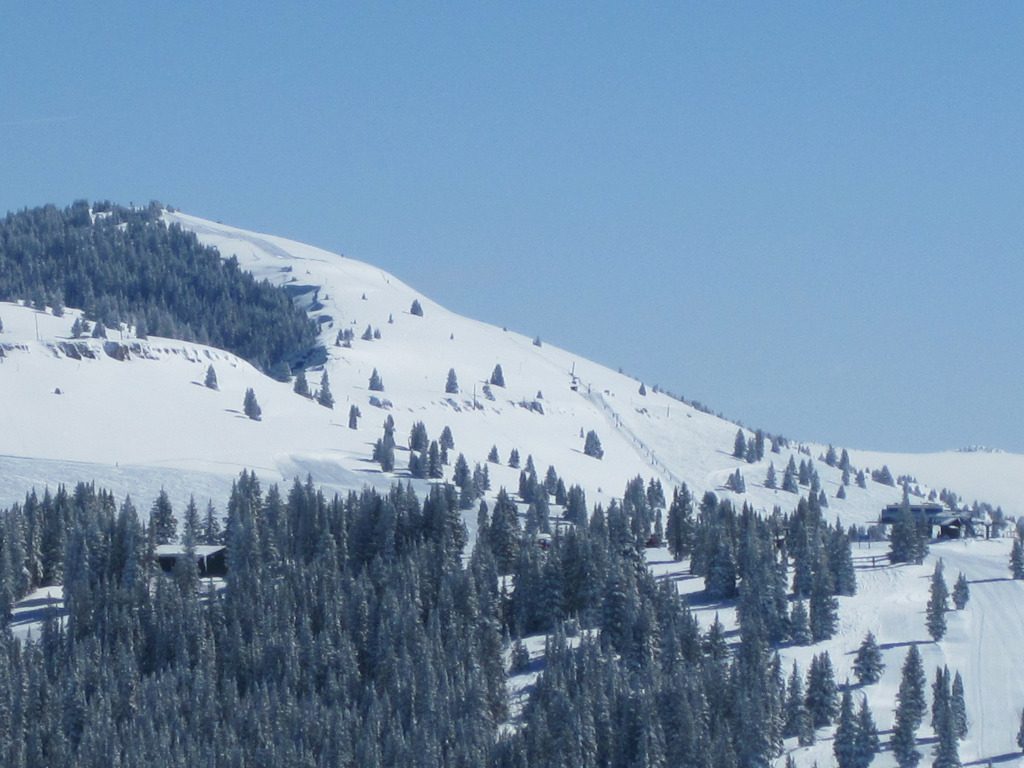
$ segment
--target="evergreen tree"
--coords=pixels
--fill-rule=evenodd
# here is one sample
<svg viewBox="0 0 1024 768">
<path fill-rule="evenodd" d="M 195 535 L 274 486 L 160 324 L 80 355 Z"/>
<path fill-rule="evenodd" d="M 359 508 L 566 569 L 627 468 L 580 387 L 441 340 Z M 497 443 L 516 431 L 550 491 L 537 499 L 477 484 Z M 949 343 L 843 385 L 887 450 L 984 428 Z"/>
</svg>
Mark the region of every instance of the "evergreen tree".
<svg viewBox="0 0 1024 768">
<path fill-rule="evenodd" d="M 925 679 L 921 660 L 916 646 L 911 646 L 906 657 L 902 670 L 901 682 L 897 694 L 897 706 L 892 741 L 892 748 L 900 768 L 914 768 L 920 759 L 920 754 L 916 749 L 916 731 L 922 720 L 926 709 L 924 694 Z"/>
<path fill-rule="evenodd" d="M 251 420 L 261 421 L 262 411 L 258 403 L 253 389 L 249 387 L 246 391 L 243 403 L 243 413 Z"/>
<path fill-rule="evenodd" d="M 880 747 L 877 728 L 868 705 L 867 698 L 862 696 L 860 707 L 857 715 L 855 740 L 857 760 L 856 764 L 857 768 L 867 768 L 873 760 Z"/>
<path fill-rule="evenodd" d="M 97 320 L 92 331 L 92 338 L 101 339 L 107 339 L 107 332 L 105 324 L 102 320 Z"/>
<path fill-rule="evenodd" d="M 957 726 L 952 713 L 949 672 L 947 668 L 937 670 L 936 682 L 933 686 L 933 717 L 932 724 L 937 737 L 933 767 L 938 768 L 960 768 L 960 762 L 958 752 L 958 745 Z"/>
<path fill-rule="evenodd" d="M 520 455 L 517 449 L 513 448 L 510 452 L 508 463 L 509 467 L 517 469 L 520 467 Z"/>
<path fill-rule="evenodd" d="M 334 399 L 330 389 L 329 376 L 326 368 L 321 378 L 320 386 L 316 398 L 318 403 L 326 408 L 333 409 L 334 403 Z"/>
<path fill-rule="evenodd" d="M 940 558 L 936 563 L 931 580 L 930 595 L 926 611 L 926 624 L 930 635 L 934 641 L 941 640 L 946 631 L 947 625 L 945 613 L 948 609 L 947 601 L 948 597 L 948 592 L 943 575 L 943 563 Z"/>
<path fill-rule="evenodd" d="M 797 737 L 800 746 L 808 746 L 814 743 L 815 737 L 814 729 L 810 717 L 804 695 L 803 686 L 798 667 L 794 660 L 792 672 L 788 682 L 782 733 L 785 738 Z"/>
<path fill-rule="evenodd" d="M 857 721 L 853 709 L 852 695 L 848 686 L 842 695 L 837 723 L 833 741 L 833 751 L 838 768 L 859 768 L 860 760 L 857 741 Z"/>
<path fill-rule="evenodd" d="M 956 671 L 951 688 L 951 714 L 953 721 L 953 727 L 956 734 L 957 738 L 962 739 L 966 737 L 969 726 L 966 707 L 964 686 L 962 678 L 959 671 Z"/>
<path fill-rule="evenodd" d="M 764 483 L 764 488 L 775 489 L 777 485 L 776 471 L 773 463 L 770 463 L 766 475 Z"/>
<path fill-rule="evenodd" d="M 602 459 L 604 454 L 600 439 L 594 430 L 589 430 L 586 435 L 583 451 L 585 455 L 593 457 L 598 459 Z"/>
<path fill-rule="evenodd" d="M 349 408 L 348 427 L 353 430 L 358 429 L 358 420 L 361 416 L 361 412 L 357 405 L 353 404 Z"/>
<path fill-rule="evenodd" d="M 790 617 L 790 636 L 794 645 L 801 646 L 810 645 L 813 641 L 809 624 L 809 618 L 805 602 L 801 599 L 794 602 Z"/>
<path fill-rule="evenodd" d="M 1010 570 L 1013 579 L 1018 580 L 1024 579 L 1024 549 L 1019 538 L 1016 538 L 1013 543 L 1010 558 Z"/>
<path fill-rule="evenodd" d="M 969 600 L 970 594 L 969 585 L 966 577 L 963 572 L 960 572 L 952 590 L 952 598 L 954 605 L 957 610 L 961 610 L 965 607 Z"/>
<path fill-rule="evenodd" d="M 669 507 L 666 528 L 667 545 L 673 557 L 678 561 L 690 553 L 693 547 L 695 530 L 693 519 L 692 498 L 685 483 L 674 490 L 672 503 Z"/>
<path fill-rule="evenodd" d="M 71 327 L 71 333 L 72 337 L 76 339 L 80 338 L 83 334 L 83 324 L 81 318 L 76 317 Z"/>
<path fill-rule="evenodd" d="M 210 389 L 219 390 L 219 386 L 217 376 L 214 368 L 211 363 L 208 367 L 205 375 L 204 386 Z"/>
<path fill-rule="evenodd" d="M 376 368 L 374 368 L 369 379 L 368 387 L 370 391 L 383 392 L 384 390 L 384 386 L 381 378 Z"/>
<path fill-rule="evenodd" d="M 838 622 L 838 600 L 833 596 L 832 577 L 821 562 L 814 573 L 809 604 L 809 625 L 813 641 L 818 642 L 831 638 L 835 633 Z"/>
<path fill-rule="evenodd" d="M 734 442 L 734 446 L 732 454 L 735 458 L 744 458 L 746 453 L 746 440 L 742 428 L 737 430 Z"/>
<path fill-rule="evenodd" d="M 882 654 L 874 635 L 869 631 L 862 642 L 857 652 L 853 665 L 855 674 L 859 682 L 863 685 L 873 684 L 879 681 L 885 666 L 882 660 Z"/>
<path fill-rule="evenodd" d="M 454 369 L 450 368 L 447 375 L 445 390 L 446 394 L 458 394 L 460 390 L 459 387 L 456 374 Z"/>
<path fill-rule="evenodd" d="M 212 500 L 209 500 L 204 518 L 200 539 L 200 543 L 207 545 L 215 545 L 222 544 L 222 534 L 220 522 L 214 506 Z"/>
<path fill-rule="evenodd" d="M 307 398 L 311 398 L 311 393 L 304 370 L 300 370 L 296 376 L 293 386 L 293 390 L 295 393 Z"/>
<path fill-rule="evenodd" d="M 831 724 L 836 715 L 837 701 L 837 691 L 832 664 L 828 652 L 814 656 L 808 672 L 807 693 L 807 708 L 811 716 L 812 724 L 815 728 L 823 727 Z"/>
<path fill-rule="evenodd" d="M 455 448 L 455 443 L 452 432 L 449 426 L 446 425 L 442 430 L 439 439 L 440 447 L 446 451 L 451 450 Z"/>
<path fill-rule="evenodd" d="M 496 386 L 505 387 L 505 381 L 502 368 L 500 364 L 496 364 L 489 379 L 489 384 Z"/>
<path fill-rule="evenodd" d="M 414 299 L 410 307 L 410 314 L 416 316 L 423 317 L 423 310 L 421 305 L 418 299 Z"/>
<path fill-rule="evenodd" d="M 794 460 L 791 455 L 784 474 L 782 485 L 782 490 L 788 492 L 795 493 L 799 493 L 799 488 L 797 478 L 797 472 Z"/>
<path fill-rule="evenodd" d="M 856 477 L 856 483 L 859 488 L 866 489 L 866 479 L 865 474 L 863 470 L 858 470 Z"/>
<path fill-rule="evenodd" d="M 150 511 L 150 524 L 153 530 L 153 534 L 156 544 L 168 544 L 177 541 L 177 526 L 178 522 L 173 513 L 173 509 L 167 493 L 162 488 Z"/>
</svg>

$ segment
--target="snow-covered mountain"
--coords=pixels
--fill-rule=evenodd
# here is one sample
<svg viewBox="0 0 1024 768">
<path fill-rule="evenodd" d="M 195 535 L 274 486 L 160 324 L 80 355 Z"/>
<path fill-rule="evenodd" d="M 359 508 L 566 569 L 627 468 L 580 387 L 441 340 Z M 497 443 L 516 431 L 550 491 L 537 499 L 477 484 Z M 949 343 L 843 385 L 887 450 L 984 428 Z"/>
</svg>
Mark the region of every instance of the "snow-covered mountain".
<svg viewBox="0 0 1024 768">
<path fill-rule="evenodd" d="M 739 468 L 746 482 L 746 494 L 731 494 L 761 509 L 793 507 L 798 496 L 762 485 L 770 462 L 780 477 L 789 458 L 814 459 L 832 514 L 855 524 L 876 520 L 880 507 L 899 498 L 899 490 L 869 481 L 866 490 L 850 485 L 846 499 L 836 498 L 841 472 L 820 461 L 823 445 L 793 446 L 752 465 L 731 456 L 737 425 L 686 404 L 621 373 L 529 337 L 456 315 L 375 266 L 286 239 L 242 230 L 178 212 L 166 212 L 165 221 L 186 228 L 255 275 L 287 289 L 319 323 L 327 360 L 308 374 L 313 389 L 327 371 L 336 403 L 332 411 L 294 393 L 290 384 L 274 381 L 232 354 L 198 344 L 159 338 L 135 339 L 127 327 L 110 333 L 108 340 L 70 338 L 75 309 L 57 317 L 14 304 L 2 304 L 0 391 L 6 406 L 0 416 L 0 504 L 16 501 L 28 488 L 92 478 L 115 491 L 154 495 L 163 486 L 179 501 L 190 491 L 221 499 L 240 470 L 253 467 L 267 482 L 309 476 L 335 491 L 391 482 L 369 458 L 388 413 L 394 418 L 400 446 L 415 421 L 423 421 L 431 438 L 450 426 L 459 452 L 471 463 L 484 461 L 494 445 L 503 464 L 489 466 L 494 485 L 517 486 L 519 471 L 506 466 L 511 449 L 532 456 L 540 474 L 551 464 L 566 481 L 583 485 L 592 503 L 618 495 L 632 476 L 658 477 L 668 489 L 685 481 L 698 494 L 708 489 L 724 495 L 727 477 Z M 1005 453 L 880 454 L 850 451 L 855 465 L 869 470 L 887 464 L 894 475 L 912 474 L 924 490 L 948 487 L 970 500 L 985 500 L 1013 515 L 1024 512 L 1024 456 Z M 245 389 L 253 388 L 264 413 L 261 422 L 250 421 L 240 413 Z M 592 429 L 599 435 L 605 454 L 602 461 L 583 455 L 583 435 Z M 206 367 L 213 364 L 220 382 L 219 392 L 202 387 Z M 502 367 L 506 386 L 485 386 L 497 364 Z M 348 429 L 348 411 L 353 403 L 363 413 L 356 430 Z M 369 392 L 368 381 L 375 368 L 384 382 L 384 392 Z M 456 371 L 460 393 L 444 392 L 449 369 Z M 395 476 L 404 477 L 408 454 L 399 451 Z M 335 345 L 340 331 L 352 331 L 351 348 Z M 423 308 L 422 316 L 410 312 L 414 300 Z"/>
<path fill-rule="evenodd" d="M 496 446 L 501 462 L 488 464 L 493 486 L 518 487 L 519 470 L 507 465 L 511 450 L 532 458 L 540 474 L 551 464 L 566 482 L 584 486 L 590 503 L 609 501 L 635 476 L 660 479 L 668 490 L 685 481 L 698 496 L 707 489 L 764 510 L 793 508 L 800 496 L 763 485 L 770 465 L 781 480 L 786 463 L 813 460 L 829 505 L 826 515 L 862 525 L 876 520 L 881 507 L 900 498 L 900 489 L 868 479 L 864 489 L 851 482 L 840 499 L 841 471 L 821 460 L 827 445 L 792 443 L 754 463 L 732 457 L 737 426 L 600 365 L 529 337 L 456 315 L 376 267 L 313 247 L 168 211 L 164 219 L 187 229 L 256 276 L 285 287 L 318 323 L 327 358 L 306 373 L 314 390 L 328 375 L 335 405 L 329 410 L 222 349 L 172 339 L 135 337 L 132 328 L 109 329 L 107 339 L 73 338 L 71 328 L 82 312 L 68 308 L 60 317 L 15 303 L 0 303 L 0 505 L 16 503 L 28 489 L 90 479 L 120 495 L 131 491 L 142 510 L 164 487 L 179 506 L 191 493 L 220 505 L 241 469 L 254 469 L 265 483 L 311 475 L 316 483 L 336 492 L 408 478 L 408 451 L 399 450 L 394 473 L 382 473 L 370 454 L 387 415 L 393 416 L 400 447 L 415 422 L 422 421 L 433 439 L 447 426 L 472 467 Z M 795 660 L 806 670 L 812 654 L 829 651 L 840 682 L 850 675 L 854 651 L 867 630 L 877 634 L 887 668 L 879 684 L 862 688 L 883 731 L 890 727 L 900 665 L 910 644 L 919 646 L 928 671 L 943 663 L 964 673 L 971 732 L 961 751 L 964 760 L 1011 762 L 1021 698 L 1012 674 L 1012 640 L 1024 631 L 1024 583 L 1005 578 L 1010 540 L 935 543 L 925 564 L 890 567 L 871 559 L 884 553 L 885 545 L 856 544 L 858 595 L 840 598 L 839 631 L 829 641 L 781 650 L 786 669 Z M 925 493 L 947 487 L 963 497 L 1002 506 L 1007 515 L 1024 515 L 1024 455 L 985 451 L 910 454 L 866 452 L 849 447 L 852 464 L 866 473 L 887 465 L 893 476 L 910 475 Z M 949 614 L 949 632 L 941 642 L 928 642 L 924 622 L 929 573 L 941 556 L 950 582 L 960 570 L 971 581 L 972 601 L 965 610 Z M 699 593 L 704 583 L 662 549 L 650 549 L 647 560 L 656 578 L 674 581 L 683 593 Z M 832 745 L 824 729 L 814 747 L 786 746 L 800 765 L 832 764 Z M 735 605 L 694 600 L 694 614 L 706 628 L 717 614 L 730 631 L 736 627 Z M 252 388 L 263 411 L 255 422 L 242 414 L 243 393 Z M 583 454 L 584 436 L 591 429 L 601 437 L 603 460 Z M 510 688 L 525 695 L 538 670 L 510 678 Z M 746 493 L 725 490 L 726 480 L 738 469 L 746 481 Z M 383 392 L 370 392 L 368 382 L 375 369 L 383 381 Z M 497 365 L 503 370 L 505 386 L 486 385 Z M 445 392 L 450 369 L 458 376 L 459 393 Z M 203 386 L 210 365 L 216 372 L 219 389 Z M 354 430 L 348 426 L 352 404 L 363 414 Z M 544 638 L 527 639 L 534 656 L 542 652 Z M 882 753 L 874 765 L 896 765 L 891 753 Z M 345 330 L 351 330 L 351 346 L 335 344 Z M 20 636 L 39 628 L 26 618 Z"/>
</svg>

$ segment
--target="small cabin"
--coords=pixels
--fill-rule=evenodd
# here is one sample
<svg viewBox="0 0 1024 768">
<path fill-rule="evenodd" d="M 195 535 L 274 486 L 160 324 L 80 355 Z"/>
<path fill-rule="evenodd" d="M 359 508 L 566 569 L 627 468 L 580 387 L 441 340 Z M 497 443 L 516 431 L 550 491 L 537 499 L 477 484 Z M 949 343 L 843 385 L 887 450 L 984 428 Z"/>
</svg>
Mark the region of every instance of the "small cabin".
<svg viewBox="0 0 1024 768">
<path fill-rule="evenodd" d="M 918 526 L 928 526 L 930 532 L 932 526 L 937 526 L 939 530 L 938 537 L 943 538 L 957 538 L 974 535 L 973 521 L 969 514 L 962 513 L 948 508 L 941 503 L 933 502 L 924 502 L 908 504 L 909 512 Z M 894 525 L 899 519 L 903 504 L 897 503 L 888 505 L 882 510 L 879 519 L 880 525 Z"/>
<path fill-rule="evenodd" d="M 200 577 L 224 577 L 227 571 L 226 554 L 226 547 L 222 545 L 195 545 L 194 553 Z M 169 544 L 156 546 L 156 556 L 161 570 L 166 573 L 172 573 L 179 558 L 183 558 L 187 556 L 184 546 L 180 544 Z"/>
</svg>

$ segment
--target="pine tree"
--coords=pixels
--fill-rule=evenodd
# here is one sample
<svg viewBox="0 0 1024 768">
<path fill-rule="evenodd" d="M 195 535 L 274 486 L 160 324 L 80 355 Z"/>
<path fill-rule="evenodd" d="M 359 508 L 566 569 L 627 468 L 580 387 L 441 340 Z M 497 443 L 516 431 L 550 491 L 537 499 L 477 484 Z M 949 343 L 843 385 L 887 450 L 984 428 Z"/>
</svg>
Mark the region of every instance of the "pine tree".
<svg viewBox="0 0 1024 768">
<path fill-rule="evenodd" d="M 869 631 L 862 642 L 857 652 L 854 662 L 854 672 L 859 682 L 863 685 L 873 684 L 879 681 L 885 666 L 882 660 L 882 654 L 874 635 Z"/>
<path fill-rule="evenodd" d="M 914 768 L 922 756 L 916 749 L 916 731 L 922 720 L 926 710 L 926 704 L 924 694 L 925 678 L 922 663 L 916 645 L 912 645 L 904 661 L 899 689 L 897 693 L 897 706 L 892 741 L 892 747 L 900 768 Z"/>
<path fill-rule="evenodd" d="M 153 529 L 154 540 L 158 544 L 169 544 L 177 540 L 177 526 L 178 522 L 173 513 L 173 509 L 167 493 L 162 489 L 152 506 L 150 514 L 150 524 Z"/>
<path fill-rule="evenodd" d="M 773 463 L 770 462 L 766 475 L 764 483 L 764 488 L 775 489 L 777 485 L 776 471 Z"/>
<path fill-rule="evenodd" d="M 459 387 L 456 374 L 454 369 L 450 368 L 447 375 L 445 390 L 446 394 L 458 394 L 460 390 Z"/>
<path fill-rule="evenodd" d="M 92 338 L 101 339 L 107 339 L 107 330 L 105 325 L 102 320 L 97 320 L 92 331 Z"/>
<path fill-rule="evenodd" d="M 835 633 L 838 622 L 838 602 L 833 593 L 831 574 L 827 570 L 820 562 L 814 573 L 809 604 L 809 624 L 813 641 L 818 642 L 831 638 Z"/>
<path fill-rule="evenodd" d="M 296 376 L 293 386 L 293 391 L 303 397 L 310 398 L 311 394 L 307 379 L 304 370 L 300 370 Z"/>
<path fill-rule="evenodd" d="M 867 698 L 862 696 L 860 708 L 857 715 L 855 744 L 856 742 L 857 768 L 867 768 L 873 760 L 880 747 L 877 728 L 868 706 Z"/>
<path fill-rule="evenodd" d="M 793 645 L 802 646 L 810 645 L 813 641 L 809 625 L 809 618 L 805 602 L 802 600 L 797 600 L 794 604 L 790 614 L 790 635 Z"/>
<path fill-rule="evenodd" d="M 1024 710 L 1022 710 L 1021 718 L 1016 740 L 1017 745 L 1021 748 L 1022 752 L 1024 752 Z"/>
<path fill-rule="evenodd" d="M 800 746 L 808 746 L 814 743 L 815 735 L 807 707 L 803 690 L 803 685 L 797 664 L 794 660 L 792 672 L 788 682 L 783 722 L 782 735 L 786 738 L 797 737 Z"/>
<path fill-rule="evenodd" d="M 489 379 L 489 383 L 494 386 L 505 387 L 505 381 L 501 364 L 496 364 Z"/>
<path fill-rule="evenodd" d="M 737 430 L 734 442 L 734 446 L 732 454 L 735 458 L 744 458 L 746 453 L 746 440 L 742 428 Z"/>
<path fill-rule="evenodd" d="M 1024 548 L 1021 543 L 1021 539 L 1015 539 L 1012 546 L 1010 558 L 1010 570 L 1013 579 L 1018 580 L 1024 579 Z"/>
<path fill-rule="evenodd" d="M 812 723 L 815 728 L 827 726 L 832 722 L 836 714 L 837 700 L 837 691 L 832 664 L 828 652 L 814 656 L 808 672 L 807 693 L 807 707 L 812 719 Z"/>
<path fill-rule="evenodd" d="M 969 585 L 966 577 L 963 572 L 960 572 L 952 590 L 952 598 L 954 605 L 957 610 L 962 610 L 968 602 L 970 597 Z"/>
<path fill-rule="evenodd" d="M 352 404 L 349 410 L 348 427 L 354 430 L 358 429 L 358 420 L 361 416 L 361 412 L 357 405 Z"/>
<path fill-rule="evenodd" d="M 966 737 L 969 726 L 966 707 L 964 685 L 960 672 L 957 670 L 954 677 L 951 690 L 951 713 L 953 720 L 954 729 L 958 738 L 962 739 Z"/>
<path fill-rule="evenodd" d="M 859 758 L 857 740 L 857 724 L 853 708 L 852 696 L 848 686 L 844 691 L 841 700 L 836 728 L 833 741 L 833 751 L 838 768 L 859 768 Z"/>
<path fill-rule="evenodd" d="M 510 452 L 508 463 L 509 467 L 518 469 L 520 466 L 520 455 L 517 449 L 513 448 Z"/>
<path fill-rule="evenodd" d="M 219 386 L 217 376 L 214 368 L 211 363 L 208 367 L 205 375 L 204 386 L 207 388 L 214 390 L 219 390 Z"/>
<path fill-rule="evenodd" d="M 222 536 L 221 525 L 214 506 L 212 500 L 209 500 L 207 506 L 202 528 L 200 543 L 207 545 L 218 545 L 223 543 Z"/>
<path fill-rule="evenodd" d="M 423 310 L 421 305 L 418 299 L 414 299 L 410 307 L 410 314 L 416 316 L 423 317 Z"/>
<path fill-rule="evenodd" d="M 943 562 L 940 558 L 936 563 L 931 580 L 930 595 L 926 611 L 926 625 L 932 639 L 936 641 L 941 640 L 946 631 L 947 625 L 945 613 L 948 609 L 947 601 L 948 597 L 948 592 L 943 575 Z"/>
<path fill-rule="evenodd" d="M 600 439 L 594 430 L 589 430 L 586 435 L 583 451 L 585 455 L 593 457 L 598 459 L 602 459 L 604 454 Z"/>
<path fill-rule="evenodd" d="M 320 387 L 317 393 L 316 400 L 322 406 L 333 410 L 334 399 L 330 389 L 329 375 L 326 369 L 321 378 Z"/>
<path fill-rule="evenodd" d="M 933 716 L 932 725 L 937 737 L 935 752 L 934 768 L 960 768 L 960 762 L 958 752 L 958 745 L 957 726 L 952 713 L 949 673 L 948 668 L 937 670 L 936 680 L 933 686 Z"/>
<path fill-rule="evenodd" d="M 262 412 L 252 388 L 247 388 L 243 402 L 243 413 L 249 418 L 257 421 L 261 421 Z"/>
<path fill-rule="evenodd" d="M 369 379 L 368 387 L 370 391 L 384 392 L 384 387 L 381 376 L 379 374 L 376 368 L 374 368 Z"/>
<path fill-rule="evenodd" d="M 494 464 L 500 463 L 500 459 L 496 445 L 492 445 L 487 457 L 487 461 Z"/>
<path fill-rule="evenodd" d="M 797 471 L 793 457 L 791 455 L 784 473 L 783 481 L 781 486 L 783 491 L 794 493 L 799 493 L 799 489 L 797 477 Z"/>
</svg>

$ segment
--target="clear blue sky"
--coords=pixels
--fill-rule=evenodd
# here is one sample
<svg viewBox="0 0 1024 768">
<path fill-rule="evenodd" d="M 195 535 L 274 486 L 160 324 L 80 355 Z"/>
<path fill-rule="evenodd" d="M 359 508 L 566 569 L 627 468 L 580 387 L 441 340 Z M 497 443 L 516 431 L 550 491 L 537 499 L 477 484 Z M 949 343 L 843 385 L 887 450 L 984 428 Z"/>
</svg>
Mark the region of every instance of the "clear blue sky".
<svg viewBox="0 0 1024 768">
<path fill-rule="evenodd" d="M 1024 452 L 1024 6 L 1018 3 L 552 4 L 324 4 L 298 12 L 230 3 L 25 4 L 0 27 L 0 211 L 81 198 L 142 202 L 156 198 L 193 213 L 318 244 L 382 266 L 456 311 L 543 338 L 711 406 L 754 427 L 856 447 L 927 450 L 981 443 Z"/>
</svg>

